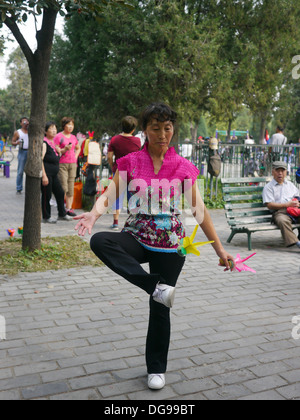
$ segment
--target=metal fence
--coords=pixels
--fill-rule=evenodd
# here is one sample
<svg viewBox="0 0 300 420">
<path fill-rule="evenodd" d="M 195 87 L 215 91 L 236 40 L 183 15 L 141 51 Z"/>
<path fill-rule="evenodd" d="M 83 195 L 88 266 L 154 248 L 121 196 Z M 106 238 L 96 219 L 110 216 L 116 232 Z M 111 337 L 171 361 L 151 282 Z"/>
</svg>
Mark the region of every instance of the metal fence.
<svg viewBox="0 0 300 420">
<path fill-rule="evenodd" d="M 208 163 L 210 154 L 210 150 L 208 144 L 196 145 L 191 145 L 187 150 L 186 143 L 178 144 L 179 154 L 188 159 L 199 168 L 201 176 L 205 178 L 205 189 L 210 191 L 210 197 L 212 198 L 218 194 L 218 180 L 221 178 L 235 178 L 257 176 L 270 176 L 272 172 L 272 162 L 278 160 L 285 161 L 288 166 L 288 174 L 292 182 L 296 183 L 296 172 L 300 164 L 300 145 L 275 146 L 261 145 L 230 144 L 220 143 L 218 153 L 220 155 L 222 163 L 221 168 L 221 172 L 218 178 L 212 178 L 208 172 Z M 98 192 L 95 198 L 101 194 L 110 181 L 108 179 L 111 173 L 104 155 L 102 163 L 95 171 L 98 187 Z M 81 174 L 80 177 L 84 184 L 86 178 Z M 100 142 L 102 150 L 103 148 L 102 142 Z"/>
<path fill-rule="evenodd" d="M 288 166 L 288 173 L 292 181 L 295 181 L 295 174 L 300 164 L 300 145 L 273 146 L 263 145 L 221 144 L 218 151 L 222 161 L 222 167 L 220 177 L 225 178 L 245 177 L 254 176 L 270 176 L 272 172 L 272 163 L 278 160 L 286 162 Z M 200 170 L 202 175 L 207 176 L 207 171 L 209 156 L 209 149 L 208 145 L 201 145 L 194 148 L 191 160 Z"/>
</svg>

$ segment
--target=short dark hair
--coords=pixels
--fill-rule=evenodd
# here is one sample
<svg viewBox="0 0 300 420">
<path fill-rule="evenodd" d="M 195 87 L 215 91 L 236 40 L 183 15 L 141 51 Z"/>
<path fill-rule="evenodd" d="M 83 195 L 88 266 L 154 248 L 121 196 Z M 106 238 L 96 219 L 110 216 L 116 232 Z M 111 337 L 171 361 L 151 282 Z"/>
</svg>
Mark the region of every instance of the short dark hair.
<svg viewBox="0 0 300 420">
<path fill-rule="evenodd" d="M 57 127 L 56 123 L 52 121 L 50 121 L 46 123 L 45 128 L 45 132 L 46 134 L 48 130 L 51 126 L 55 125 L 53 126 Z"/>
<path fill-rule="evenodd" d="M 138 122 L 136 118 L 131 116 L 127 116 L 123 118 L 121 123 L 122 125 L 122 129 L 124 133 L 128 134 L 135 130 L 138 125 Z"/>
<path fill-rule="evenodd" d="M 168 105 L 164 103 L 156 102 L 158 103 L 153 103 L 146 108 L 143 113 L 141 117 L 141 124 L 143 131 L 145 131 L 150 121 L 154 119 L 160 122 L 170 121 L 174 124 L 176 123 L 177 119 L 177 113 Z"/>
<path fill-rule="evenodd" d="M 23 117 L 20 119 L 20 123 L 22 123 L 22 120 L 26 119 L 29 123 L 29 119 L 27 117 Z"/>
<path fill-rule="evenodd" d="M 63 117 L 61 121 L 61 126 L 64 131 L 64 128 L 68 123 L 73 122 L 74 125 L 74 119 L 71 117 Z"/>
<path fill-rule="evenodd" d="M 284 127 L 280 125 L 278 125 L 277 128 L 278 131 L 283 132 L 284 131 Z"/>
</svg>

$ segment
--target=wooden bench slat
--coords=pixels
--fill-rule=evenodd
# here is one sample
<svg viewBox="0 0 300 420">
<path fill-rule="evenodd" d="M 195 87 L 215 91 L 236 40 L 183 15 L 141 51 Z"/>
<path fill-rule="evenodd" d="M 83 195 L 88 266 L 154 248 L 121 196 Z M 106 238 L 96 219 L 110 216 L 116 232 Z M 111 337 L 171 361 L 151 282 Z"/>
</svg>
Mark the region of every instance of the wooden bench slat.
<svg viewBox="0 0 300 420">
<path fill-rule="evenodd" d="M 225 215 L 229 218 L 242 218 L 240 217 L 246 218 L 250 217 L 255 216 L 261 216 L 270 215 L 270 211 L 267 209 L 263 210 L 261 210 L 242 212 L 238 212 L 228 211 Z M 259 219 L 258 218 L 258 223 L 260 223 Z M 244 219 L 246 220 L 248 219 Z"/>
<path fill-rule="evenodd" d="M 233 193 L 244 193 L 242 192 L 249 193 L 258 192 L 262 192 L 264 187 L 260 186 L 253 186 L 249 187 L 241 186 L 236 186 L 232 187 L 225 187 L 223 188 L 223 192 L 228 194 Z"/>
<path fill-rule="evenodd" d="M 264 226 L 253 228 L 250 227 L 250 230 L 254 231 L 255 228 L 255 231 L 261 231 L 276 230 L 280 230 L 277 225 L 266 225 L 268 226 Z M 292 227 L 294 231 L 294 229 L 298 229 L 300 228 L 300 224 L 294 224 Z"/>
<path fill-rule="evenodd" d="M 239 226 L 234 229 L 238 232 L 239 231 L 249 232 L 253 233 L 261 231 L 266 231 L 279 230 L 279 229 L 276 225 L 266 224 L 267 225 L 259 226 Z M 293 230 L 294 229 L 300 228 L 300 224 L 294 224 L 293 226 Z"/>
<path fill-rule="evenodd" d="M 264 217 L 260 219 L 256 218 L 243 218 L 239 219 L 239 218 L 232 219 L 228 219 L 228 224 L 231 226 L 243 225 L 256 224 L 267 223 L 272 221 L 272 216 L 268 216 L 270 217 Z"/>
<path fill-rule="evenodd" d="M 255 202 L 253 203 L 240 203 L 234 204 L 228 203 L 230 204 L 225 204 L 225 210 L 245 209 L 262 208 L 266 206 L 261 202 Z"/>
<path fill-rule="evenodd" d="M 222 184 L 232 184 L 243 183 L 247 184 L 254 183 L 266 183 L 271 181 L 272 179 L 272 177 L 250 177 L 246 178 L 222 178 L 221 181 Z"/>
<path fill-rule="evenodd" d="M 278 230 L 278 228 L 276 225 L 266 224 L 262 226 L 254 225 L 256 226 L 242 226 L 242 225 L 235 228 L 236 233 L 242 232 L 240 233 L 246 233 L 250 232 L 253 233 L 261 231 L 265 231 Z"/>
<path fill-rule="evenodd" d="M 224 201 L 239 201 L 262 200 L 262 194 L 254 194 L 250 195 L 246 195 L 232 196 L 227 196 L 229 195 L 224 196 Z"/>
</svg>

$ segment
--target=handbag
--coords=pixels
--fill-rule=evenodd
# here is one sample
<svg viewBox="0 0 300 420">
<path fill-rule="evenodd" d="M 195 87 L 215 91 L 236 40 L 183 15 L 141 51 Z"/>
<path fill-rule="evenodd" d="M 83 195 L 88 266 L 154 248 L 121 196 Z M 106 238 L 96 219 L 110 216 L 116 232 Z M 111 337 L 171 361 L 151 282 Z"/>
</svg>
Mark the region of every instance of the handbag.
<svg viewBox="0 0 300 420">
<path fill-rule="evenodd" d="M 83 194 L 87 196 L 95 196 L 97 193 L 97 184 L 95 175 L 93 167 L 89 165 L 87 169 L 87 178 L 83 188 Z"/>
<path fill-rule="evenodd" d="M 219 155 L 217 154 L 213 154 L 215 155 L 210 156 L 208 164 L 208 171 L 212 177 L 218 177 L 221 171 L 221 159 Z"/>
<path fill-rule="evenodd" d="M 300 217 L 300 208 L 292 207 L 288 207 L 287 210 L 288 215 L 292 216 L 292 217 L 297 219 L 298 218 Z M 299 201 L 298 198 L 295 198 L 291 201 Z"/>
</svg>

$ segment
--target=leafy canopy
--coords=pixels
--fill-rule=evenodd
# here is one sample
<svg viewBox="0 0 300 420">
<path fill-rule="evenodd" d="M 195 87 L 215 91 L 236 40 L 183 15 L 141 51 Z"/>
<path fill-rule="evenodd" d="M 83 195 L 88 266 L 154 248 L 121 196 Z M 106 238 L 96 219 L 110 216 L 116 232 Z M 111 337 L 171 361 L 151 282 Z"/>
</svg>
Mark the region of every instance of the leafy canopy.
<svg viewBox="0 0 300 420">
<path fill-rule="evenodd" d="M 58 13 L 63 16 L 70 15 L 75 12 L 85 15 L 93 16 L 97 18 L 100 16 L 103 10 L 103 6 L 109 3 L 105 0 L 100 0 L 96 1 L 90 0 L 68 0 L 64 1 L 56 0 L 13 0 L 11 1 L 1 0 L 0 7 L 1 16 L 0 25 L 8 18 L 12 19 L 13 21 L 26 22 L 28 18 L 28 15 L 32 15 L 37 16 L 42 14 L 44 8 L 51 8 L 57 10 Z M 114 0 L 114 3 L 124 3 L 124 0 Z"/>
</svg>

